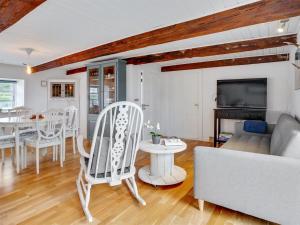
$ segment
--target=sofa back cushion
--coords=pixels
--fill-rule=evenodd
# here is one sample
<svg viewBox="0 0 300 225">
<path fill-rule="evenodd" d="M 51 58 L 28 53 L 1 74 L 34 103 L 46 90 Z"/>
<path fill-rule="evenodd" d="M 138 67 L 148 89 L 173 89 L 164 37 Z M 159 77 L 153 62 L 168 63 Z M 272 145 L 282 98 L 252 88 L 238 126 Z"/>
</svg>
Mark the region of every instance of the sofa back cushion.
<svg viewBox="0 0 300 225">
<path fill-rule="evenodd" d="M 300 125 L 298 121 L 294 118 L 291 116 L 287 114 L 282 114 L 279 119 L 277 125 L 276 125 L 271 138 L 270 150 L 270 154 L 274 155 L 285 156 L 296 158 L 300 158 Z"/>
<path fill-rule="evenodd" d="M 267 133 L 268 127 L 267 123 L 265 121 L 255 120 L 246 120 L 244 123 L 244 131 L 252 133 L 259 133 L 263 134 Z"/>
</svg>

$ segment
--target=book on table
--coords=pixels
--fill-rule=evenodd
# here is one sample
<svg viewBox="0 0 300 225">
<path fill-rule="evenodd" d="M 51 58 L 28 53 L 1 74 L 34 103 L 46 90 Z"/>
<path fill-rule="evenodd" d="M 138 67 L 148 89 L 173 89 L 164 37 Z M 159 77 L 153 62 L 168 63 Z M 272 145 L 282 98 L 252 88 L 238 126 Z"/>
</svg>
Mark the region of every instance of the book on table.
<svg viewBox="0 0 300 225">
<path fill-rule="evenodd" d="M 221 141 L 225 142 L 229 140 L 233 135 L 232 133 L 226 132 L 221 132 L 219 135 L 219 136 L 218 140 Z"/>
<path fill-rule="evenodd" d="M 183 144 L 183 143 L 180 139 L 176 138 L 165 138 L 164 140 L 165 146 L 182 146 Z"/>
</svg>

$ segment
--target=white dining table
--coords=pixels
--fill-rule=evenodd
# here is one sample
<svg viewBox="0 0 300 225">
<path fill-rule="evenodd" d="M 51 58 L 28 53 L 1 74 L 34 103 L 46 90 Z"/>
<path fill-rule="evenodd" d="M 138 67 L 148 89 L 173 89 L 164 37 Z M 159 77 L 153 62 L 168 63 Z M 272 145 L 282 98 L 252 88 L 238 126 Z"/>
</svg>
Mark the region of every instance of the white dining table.
<svg viewBox="0 0 300 225">
<path fill-rule="evenodd" d="M 20 150 L 19 146 L 20 138 L 20 128 L 31 127 L 35 127 L 37 122 L 44 122 L 48 121 L 44 118 L 45 119 L 31 119 L 27 117 L 23 116 L 19 116 L 21 117 L 6 117 L 0 118 L 0 127 L 6 128 L 13 128 L 15 133 L 15 138 L 16 146 L 15 144 L 16 158 L 16 170 L 18 174 L 20 171 Z"/>
</svg>

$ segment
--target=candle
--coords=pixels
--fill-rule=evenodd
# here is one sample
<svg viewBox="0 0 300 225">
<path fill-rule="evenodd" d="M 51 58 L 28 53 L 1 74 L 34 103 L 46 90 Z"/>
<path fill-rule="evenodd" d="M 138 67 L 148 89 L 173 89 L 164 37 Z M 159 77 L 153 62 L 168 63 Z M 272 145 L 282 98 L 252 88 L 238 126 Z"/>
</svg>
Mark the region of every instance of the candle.
<svg viewBox="0 0 300 225">
<path fill-rule="evenodd" d="M 157 125 L 156 129 L 159 130 L 160 130 L 160 124 L 158 122 Z"/>
</svg>

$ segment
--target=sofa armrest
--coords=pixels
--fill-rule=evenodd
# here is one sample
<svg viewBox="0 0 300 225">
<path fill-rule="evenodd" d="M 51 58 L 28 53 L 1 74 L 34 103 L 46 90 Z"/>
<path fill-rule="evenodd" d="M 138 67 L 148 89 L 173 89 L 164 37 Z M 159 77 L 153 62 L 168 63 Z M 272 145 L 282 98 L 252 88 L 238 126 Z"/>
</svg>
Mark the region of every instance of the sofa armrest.
<svg viewBox="0 0 300 225">
<path fill-rule="evenodd" d="M 246 152 L 241 152 L 232 150 L 203 147 L 196 147 L 194 150 L 194 192 L 195 198 L 207 201 L 229 208 L 275 222 L 283 224 L 295 224 L 300 221 L 300 160 L 284 157 Z"/>
</svg>

